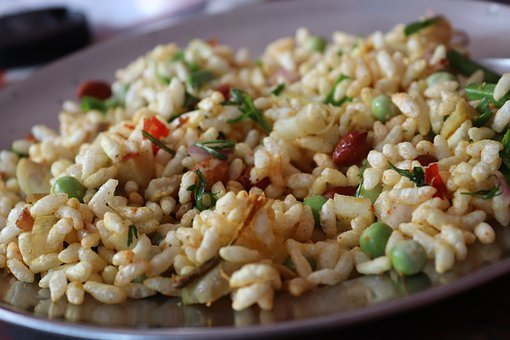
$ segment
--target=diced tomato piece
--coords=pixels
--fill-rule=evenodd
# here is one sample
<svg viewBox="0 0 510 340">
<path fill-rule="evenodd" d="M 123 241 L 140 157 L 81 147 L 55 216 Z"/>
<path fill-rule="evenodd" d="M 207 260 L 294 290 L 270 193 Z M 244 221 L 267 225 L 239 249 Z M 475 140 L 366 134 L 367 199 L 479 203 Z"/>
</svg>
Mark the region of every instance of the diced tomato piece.
<svg viewBox="0 0 510 340">
<path fill-rule="evenodd" d="M 437 162 L 432 163 L 425 168 L 425 182 L 430 185 L 436 188 L 436 192 L 433 197 L 438 197 L 442 199 L 451 199 L 451 195 L 448 190 L 445 184 L 440 175 L 439 171 L 439 167 Z"/>
<path fill-rule="evenodd" d="M 163 123 L 155 116 L 148 117 L 144 121 L 143 130 L 151 135 L 158 140 L 167 137 L 170 131 L 167 126 Z M 159 149 L 155 144 L 152 144 L 153 153 L 156 154 Z"/>
<path fill-rule="evenodd" d="M 211 157 L 197 163 L 193 170 L 199 170 L 202 172 L 204 179 L 206 183 L 206 191 L 210 191 L 212 185 L 217 182 L 220 181 L 224 183 L 228 180 L 228 173 L 229 165 L 227 161 L 214 158 Z"/>
</svg>

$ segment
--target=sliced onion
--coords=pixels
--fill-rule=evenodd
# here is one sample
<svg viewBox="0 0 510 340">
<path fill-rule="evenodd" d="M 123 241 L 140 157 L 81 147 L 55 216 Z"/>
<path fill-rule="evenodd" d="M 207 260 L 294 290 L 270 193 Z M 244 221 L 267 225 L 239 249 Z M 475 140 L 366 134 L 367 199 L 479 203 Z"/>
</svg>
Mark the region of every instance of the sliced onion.
<svg viewBox="0 0 510 340">
<path fill-rule="evenodd" d="M 509 203 L 510 205 L 510 188 L 506 182 L 505 178 L 504 177 L 501 172 L 497 171 L 496 170 L 495 174 L 497 178 L 498 183 L 501 194 L 505 199 L 508 205 Z"/>
<path fill-rule="evenodd" d="M 192 145 L 187 148 L 189 155 L 196 161 L 194 162 L 199 162 L 211 157 L 211 155 L 205 150 L 195 145 Z"/>
</svg>

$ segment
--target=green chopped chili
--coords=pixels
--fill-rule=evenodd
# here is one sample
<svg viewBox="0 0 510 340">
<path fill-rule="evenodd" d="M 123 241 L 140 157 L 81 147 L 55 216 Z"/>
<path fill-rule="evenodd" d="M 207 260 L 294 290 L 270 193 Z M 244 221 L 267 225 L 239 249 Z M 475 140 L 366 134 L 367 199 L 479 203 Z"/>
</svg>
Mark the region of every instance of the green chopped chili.
<svg viewBox="0 0 510 340">
<path fill-rule="evenodd" d="M 432 25 L 441 20 L 442 20 L 442 16 L 437 16 L 417 21 L 411 23 L 405 26 L 404 30 L 405 36 L 409 36 L 422 30 Z"/>
<path fill-rule="evenodd" d="M 476 108 L 476 109 L 480 114 L 480 116 L 474 119 L 473 122 L 473 126 L 476 127 L 483 127 L 490 119 L 492 117 L 493 113 L 491 109 L 489 101 L 487 97 L 484 97 L 480 103 Z"/>
<path fill-rule="evenodd" d="M 142 130 L 142 132 L 143 136 L 149 140 L 155 145 L 166 152 L 172 155 L 173 156 L 175 155 L 175 151 L 170 148 L 159 140 L 146 131 L 144 130 Z"/>
<path fill-rule="evenodd" d="M 484 71 L 484 81 L 489 82 L 495 83 L 500 79 L 501 75 L 490 69 L 470 59 L 464 55 L 455 50 L 449 50 L 447 53 L 447 58 L 449 63 L 451 67 L 466 76 L 470 76 L 476 71 L 480 69 Z"/>
<path fill-rule="evenodd" d="M 230 140 L 210 140 L 208 141 L 207 141 L 196 143 L 194 145 L 206 151 L 214 157 L 221 160 L 226 160 L 227 156 L 219 152 L 218 150 L 232 149 L 235 146 L 235 142 Z"/>
</svg>

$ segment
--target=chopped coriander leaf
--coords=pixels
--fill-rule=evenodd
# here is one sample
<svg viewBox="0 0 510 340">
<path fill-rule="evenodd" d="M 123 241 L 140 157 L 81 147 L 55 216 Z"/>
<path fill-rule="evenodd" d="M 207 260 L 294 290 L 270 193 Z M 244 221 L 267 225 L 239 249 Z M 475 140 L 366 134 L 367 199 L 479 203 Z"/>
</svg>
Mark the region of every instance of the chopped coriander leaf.
<svg viewBox="0 0 510 340">
<path fill-rule="evenodd" d="M 133 223 L 131 226 L 130 224 L 128 231 L 127 246 L 129 247 L 133 242 L 133 237 L 136 239 L 138 239 L 138 232 L 137 228 Z"/>
<path fill-rule="evenodd" d="M 496 186 L 492 188 L 487 190 L 481 190 L 474 192 L 463 192 L 460 194 L 473 196 L 482 199 L 490 199 L 496 196 L 498 196 L 502 194 L 500 190 L 499 186 Z"/>
<path fill-rule="evenodd" d="M 424 171 L 422 167 L 414 167 L 413 170 L 406 170 L 400 169 L 395 166 L 390 162 L 388 162 L 390 168 L 394 170 L 400 175 L 407 178 L 413 182 L 419 187 L 427 185 L 425 182 L 425 176 Z"/>
<path fill-rule="evenodd" d="M 143 136 L 149 140 L 155 145 L 161 149 L 162 149 L 173 156 L 175 155 L 175 151 L 170 148 L 159 140 L 146 131 L 144 130 L 142 130 L 142 132 Z"/>
<path fill-rule="evenodd" d="M 219 150 L 231 149 L 235 146 L 235 142 L 230 140 L 210 140 L 208 141 L 207 141 L 196 143 L 194 145 L 206 151 L 214 157 L 221 160 L 226 160 L 227 156 L 218 151 Z"/>
<path fill-rule="evenodd" d="M 251 119 L 256 123 L 268 134 L 270 133 L 272 129 L 268 122 L 265 119 L 262 111 L 256 108 L 251 97 L 247 93 L 246 91 L 239 89 L 231 89 L 230 94 L 230 100 L 225 102 L 224 101 L 224 105 L 238 105 L 241 112 L 241 115 L 234 119 L 231 119 L 226 122 L 230 123 L 234 123 L 243 121 L 247 119 Z"/>
<path fill-rule="evenodd" d="M 285 83 L 281 83 L 275 87 L 271 92 L 273 95 L 278 96 L 282 93 L 281 92 L 285 89 Z"/>
<path fill-rule="evenodd" d="M 496 84 L 488 83 L 482 82 L 484 83 L 473 83 L 466 86 L 465 90 L 468 100 L 483 100 L 483 98 L 487 98 L 488 102 L 493 104 L 496 108 L 500 108 L 504 105 L 506 101 L 510 100 L 510 93 L 507 93 L 504 97 L 497 101 L 494 99 L 493 94 Z"/>
<path fill-rule="evenodd" d="M 201 87 L 209 82 L 214 79 L 214 75 L 211 71 L 203 69 L 197 69 L 199 70 L 192 71 L 190 75 L 188 77 L 188 83 L 192 88 L 197 89 Z"/>
<path fill-rule="evenodd" d="M 447 53 L 447 58 L 449 63 L 452 68 L 456 70 L 460 73 L 466 76 L 470 76 L 476 71 L 480 69 L 484 71 L 484 81 L 488 82 L 495 83 L 500 79 L 501 75 L 487 68 L 482 65 L 471 60 L 462 54 L 454 50 L 449 50 Z"/>
<path fill-rule="evenodd" d="M 476 109 L 480 114 L 480 116 L 474 119 L 473 122 L 473 126 L 478 127 L 482 127 L 489 121 L 493 114 L 493 113 L 491 109 L 489 101 L 487 97 L 484 97 L 480 103 L 476 108 Z"/>
<path fill-rule="evenodd" d="M 405 36 L 409 36 L 420 31 L 421 30 L 430 26 L 434 24 L 440 20 L 442 20 L 442 16 L 437 16 L 430 18 L 413 22 L 405 26 L 404 30 Z"/>
<path fill-rule="evenodd" d="M 324 101 L 325 104 L 330 104 L 334 106 L 340 106 L 344 104 L 346 102 L 352 100 L 351 98 L 346 96 L 337 101 L 334 98 L 335 91 L 338 84 L 344 80 L 349 79 L 349 77 L 344 74 L 341 74 L 338 78 L 333 85 L 331 89 L 326 96 L 325 100 Z"/>
<path fill-rule="evenodd" d="M 356 197 L 360 197 L 360 195 L 363 185 L 364 179 L 363 174 L 364 176 L 364 172 L 368 166 L 368 162 L 365 160 L 364 162 L 363 160 L 362 166 L 360 170 L 360 183 L 354 195 Z"/>
</svg>

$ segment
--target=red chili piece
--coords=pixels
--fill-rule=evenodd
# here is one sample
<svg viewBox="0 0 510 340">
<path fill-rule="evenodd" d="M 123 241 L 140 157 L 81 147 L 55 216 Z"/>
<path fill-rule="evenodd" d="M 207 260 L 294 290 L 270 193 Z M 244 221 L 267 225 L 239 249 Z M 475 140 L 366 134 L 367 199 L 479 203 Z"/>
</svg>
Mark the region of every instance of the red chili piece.
<svg viewBox="0 0 510 340">
<path fill-rule="evenodd" d="M 438 160 L 435 156 L 428 154 L 424 154 L 416 157 L 414 160 L 418 161 L 424 167 L 429 165 L 429 164 L 437 162 Z"/>
<path fill-rule="evenodd" d="M 451 196 L 447 188 L 440 175 L 438 163 L 432 163 L 425 168 L 425 182 L 430 185 L 436 188 L 436 192 L 433 197 L 438 197 L 442 199 L 451 199 Z"/>
<path fill-rule="evenodd" d="M 253 184 L 250 179 L 250 173 L 253 166 L 247 166 L 242 172 L 237 181 L 242 184 L 245 189 L 245 190 L 249 191 L 252 187 L 256 187 L 262 189 L 260 190 L 265 190 L 269 184 L 271 184 L 270 178 L 266 177 L 257 182 L 258 183 Z"/>
<path fill-rule="evenodd" d="M 84 82 L 80 85 L 77 91 L 77 97 L 81 99 L 86 96 L 91 97 L 102 100 L 105 100 L 111 97 L 112 93 L 111 89 L 110 84 L 102 81 L 92 80 Z"/>
<path fill-rule="evenodd" d="M 368 133 L 366 131 L 352 130 L 345 135 L 340 139 L 335 148 L 332 155 L 333 159 L 336 165 L 341 166 L 348 166 L 360 163 L 362 161 L 366 158 L 370 150 L 370 147 L 368 143 L 367 138 Z"/>
<path fill-rule="evenodd" d="M 156 116 L 152 116 L 150 117 L 145 119 L 144 121 L 143 130 L 150 134 L 151 135 L 155 138 L 159 140 L 159 139 L 167 137 L 170 131 L 166 125 L 160 121 L 158 120 Z M 152 144 L 153 153 L 156 154 L 159 149 L 156 145 Z"/>
<path fill-rule="evenodd" d="M 216 90 L 222 93 L 223 96 L 226 101 L 230 100 L 230 92 L 231 86 L 228 84 L 221 84 Z"/>
</svg>

